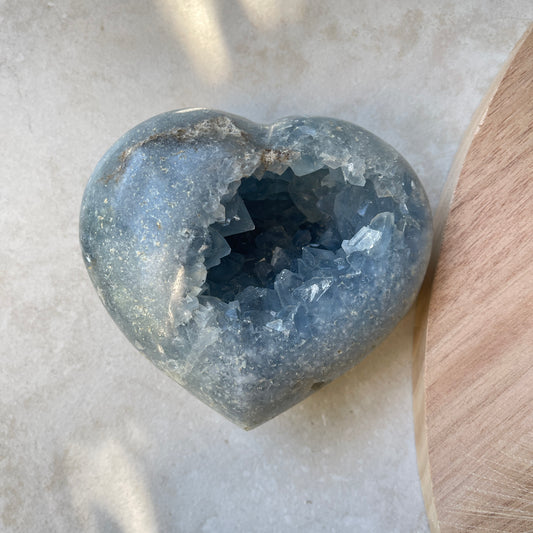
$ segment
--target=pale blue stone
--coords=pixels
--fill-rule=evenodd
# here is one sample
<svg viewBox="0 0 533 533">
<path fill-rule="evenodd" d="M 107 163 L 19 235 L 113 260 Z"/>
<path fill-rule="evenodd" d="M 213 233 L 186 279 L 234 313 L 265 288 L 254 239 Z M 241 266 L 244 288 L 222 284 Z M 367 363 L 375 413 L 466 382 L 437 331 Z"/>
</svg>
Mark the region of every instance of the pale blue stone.
<svg viewBox="0 0 533 533">
<path fill-rule="evenodd" d="M 422 187 L 412 169 L 394 149 L 364 129 L 343 121 L 325 118 L 288 117 L 270 125 L 259 125 L 232 115 L 203 109 L 168 112 L 142 123 L 119 139 L 98 164 L 84 194 L 80 222 L 80 239 L 88 272 L 107 310 L 132 343 L 157 366 L 214 409 L 241 426 L 249 429 L 279 414 L 353 366 L 394 327 L 412 304 L 423 278 L 430 252 L 432 228 L 430 209 Z"/>
</svg>

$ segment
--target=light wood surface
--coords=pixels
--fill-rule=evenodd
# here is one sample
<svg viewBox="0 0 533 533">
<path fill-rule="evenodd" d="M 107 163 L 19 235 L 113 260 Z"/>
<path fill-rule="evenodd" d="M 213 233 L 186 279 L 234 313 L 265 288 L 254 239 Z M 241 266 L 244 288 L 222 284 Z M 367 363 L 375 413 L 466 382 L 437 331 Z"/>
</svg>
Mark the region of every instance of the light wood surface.
<svg viewBox="0 0 533 533">
<path fill-rule="evenodd" d="M 435 254 L 417 308 L 417 333 L 414 372 L 414 404 L 419 471 L 430 525 L 433 532 L 481 531 L 519 533 L 533 530 L 533 73 L 533 25 L 521 40 L 475 116 L 455 160 L 436 220 Z"/>
</svg>

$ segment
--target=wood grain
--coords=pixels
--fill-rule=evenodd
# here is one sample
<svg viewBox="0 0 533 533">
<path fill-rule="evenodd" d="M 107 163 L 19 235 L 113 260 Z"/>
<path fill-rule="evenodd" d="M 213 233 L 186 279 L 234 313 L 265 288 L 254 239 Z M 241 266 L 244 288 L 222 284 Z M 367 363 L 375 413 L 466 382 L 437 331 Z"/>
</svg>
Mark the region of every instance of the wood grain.
<svg viewBox="0 0 533 533">
<path fill-rule="evenodd" d="M 417 308 L 417 334 L 414 373 L 414 403 L 418 462 L 424 498 L 432 532 L 480 531 L 519 533 L 533 530 L 533 133 L 533 25 L 524 36 L 478 111 L 457 155 L 437 218 L 435 253 Z M 444 232 L 438 227 L 445 221 Z"/>
</svg>

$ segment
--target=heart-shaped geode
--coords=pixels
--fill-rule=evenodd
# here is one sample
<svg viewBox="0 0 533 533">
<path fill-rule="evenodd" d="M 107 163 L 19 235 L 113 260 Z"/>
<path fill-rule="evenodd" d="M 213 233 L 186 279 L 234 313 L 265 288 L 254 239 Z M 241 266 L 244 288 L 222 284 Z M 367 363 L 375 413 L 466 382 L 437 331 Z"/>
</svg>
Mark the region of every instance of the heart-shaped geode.
<svg viewBox="0 0 533 533">
<path fill-rule="evenodd" d="M 83 256 L 92 281 L 109 313 L 130 341 L 158 367 L 214 409 L 242 427 L 252 428 L 279 414 L 349 369 L 393 328 L 412 304 L 426 269 L 431 245 L 432 227 L 430 209 L 422 187 L 413 170 L 395 150 L 374 135 L 353 124 L 329 118 L 288 117 L 270 125 L 260 125 L 236 116 L 210 110 L 197 109 L 170 112 L 151 118 L 129 131 L 111 147 L 97 166 L 86 189 L 81 207 L 80 234 Z"/>
</svg>

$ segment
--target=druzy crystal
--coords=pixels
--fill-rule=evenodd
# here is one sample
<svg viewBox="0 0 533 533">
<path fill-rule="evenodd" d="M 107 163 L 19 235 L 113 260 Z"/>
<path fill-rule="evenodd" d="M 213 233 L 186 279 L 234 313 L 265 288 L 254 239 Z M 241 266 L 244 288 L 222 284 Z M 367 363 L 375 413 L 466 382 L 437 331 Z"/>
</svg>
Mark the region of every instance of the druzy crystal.
<svg viewBox="0 0 533 533">
<path fill-rule="evenodd" d="M 251 428 L 279 414 L 349 369 L 390 331 L 410 307 L 422 281 L 429 257 L 432 230 L 430 210 L 422 187 L 412 169 L 394 149 L 369 132 L 353 124 L 329 118 L 288 117 L 270 125 L 259 125 L 236 116 L 203 109 L 170 112 L 154 117 L 131 130 L 114 144 L 97 166 L 86 189 L 81 208 L 80 233 L 83 255 L 90 277 L 109 313 L 131 342 L 158 367 L 206 403 L 243 428 Z"/>
</svg>

